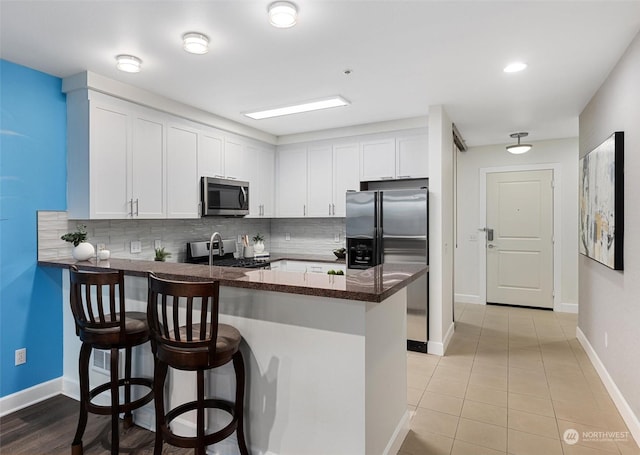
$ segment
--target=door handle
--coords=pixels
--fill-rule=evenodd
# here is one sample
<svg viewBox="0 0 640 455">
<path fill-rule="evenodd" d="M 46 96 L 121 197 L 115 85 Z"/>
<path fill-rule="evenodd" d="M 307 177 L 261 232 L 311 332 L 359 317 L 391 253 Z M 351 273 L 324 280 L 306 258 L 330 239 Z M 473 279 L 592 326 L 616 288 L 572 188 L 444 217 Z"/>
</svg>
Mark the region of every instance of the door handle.
<svg viewBox="0 0 640 455">
<path fill-rule="evenodd" d="M 494 244 L 488 244 L 487 247 L 488 248 L 492 249 L 496 247 L 495 246 Z"/>
</svg>

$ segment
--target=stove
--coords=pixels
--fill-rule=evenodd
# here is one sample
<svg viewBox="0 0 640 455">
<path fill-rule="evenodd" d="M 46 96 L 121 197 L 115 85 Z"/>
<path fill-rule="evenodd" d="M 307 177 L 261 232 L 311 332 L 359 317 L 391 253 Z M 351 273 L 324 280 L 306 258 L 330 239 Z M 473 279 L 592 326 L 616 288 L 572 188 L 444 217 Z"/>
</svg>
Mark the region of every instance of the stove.
<svg viewBox="0 0 640 455">
<path fill-rule="evenodd" d="M 268 268 L 270 262 L 268 257 L 260 258 L 235 258 L 234 254 L 236 251 L 236 243 L 235 239 L 222 239 L 222 256 L 218 255 L 220 246 L 218 241 L 213 241 L 213 265 L 227 267 L 258 268 Z M 187 263 L 200 264 L 209 264 L 209 259 L 210 241 L 201 241 L 199 242 L 191 242 L 187 243 Z"/>
</svg>

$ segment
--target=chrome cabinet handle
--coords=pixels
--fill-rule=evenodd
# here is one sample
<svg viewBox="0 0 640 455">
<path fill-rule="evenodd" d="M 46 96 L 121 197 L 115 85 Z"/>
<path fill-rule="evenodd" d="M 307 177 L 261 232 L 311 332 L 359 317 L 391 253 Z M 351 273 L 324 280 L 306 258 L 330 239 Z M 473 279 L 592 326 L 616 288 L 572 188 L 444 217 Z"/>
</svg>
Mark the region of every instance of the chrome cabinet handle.
<svg viewBox="0 0 640 455">
<path fill-rule="evenodd" d="M 133 217 L 133 199 L 130 199 L 129 203 L 130 207 L 129 216 Z"/>
<path fill-rule="evenodd" d="M 333 204 L 329 204 L 328 206 L 329 210 L 328 209 L 328 214 L 331 215 L 331 205 Z"/>
<path fill-rule="evenodd" d="M 136 206 L 136 211 L 135 215 L 138 216 L 139 216 L 139 200 L 137 197 L 135 202 Z"/>
<path fill-rule="evenodd" d="M 411 176 L 409 175 L 400 175 L 396 178 L 411 178 Z"/>
<path fill-rule="evenodd" d="M 332 211 L 333 213 L 331 214 L 335 215 L 335 204 L 332 204 Z"/>
<path fill-rule="evenodd" d="M 307 204 L 303 205 L 303 216 L 306 216 L 306 205 Z"/>
</svg>

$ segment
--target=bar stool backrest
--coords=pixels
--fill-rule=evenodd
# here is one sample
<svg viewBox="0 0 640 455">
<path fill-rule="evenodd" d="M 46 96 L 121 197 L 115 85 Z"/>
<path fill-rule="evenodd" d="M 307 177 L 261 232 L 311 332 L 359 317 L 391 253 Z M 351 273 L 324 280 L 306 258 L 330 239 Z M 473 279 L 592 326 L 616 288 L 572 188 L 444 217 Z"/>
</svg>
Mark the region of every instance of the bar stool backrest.
<svg viewBox="0 0 640 455">
<path fill-rule="evenodd" d="M 76 327 L 76 333 L 84 342 L 88 338 L 98 337 L 107 338 L 109 343 L 116 343 L 120 338 L 124 338 L 125 330 L 125 318 L 120 316 L 125 314 L 124 281 L 124 271 L 100 272 L 79 271 L 76 266 L 70 266 L 70 303 Z"/>
<path fill-rule="evenodd" d="M 218 326 L 219 281 L 195 282 L 173 281 L 160 278 L 149 272 L 149 289 L 147 313 L 149 326 L 151 334 L 152 345 L 173 347 L 179 349 L 191 349 L 206 348 L 211 359 L 215 357 Z"/>
</svg>

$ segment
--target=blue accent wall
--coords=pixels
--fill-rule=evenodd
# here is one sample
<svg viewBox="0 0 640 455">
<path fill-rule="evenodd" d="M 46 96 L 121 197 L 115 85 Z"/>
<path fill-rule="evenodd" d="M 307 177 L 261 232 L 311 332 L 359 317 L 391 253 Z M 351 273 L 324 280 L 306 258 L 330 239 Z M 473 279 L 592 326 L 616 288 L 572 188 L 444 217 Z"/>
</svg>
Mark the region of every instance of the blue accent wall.
<svg viewBox="0 0 640 455">
<path fill-rule="evenodd" d="M 66 210 L 66 99 L 61 90 L 61 79 L 0 59 L 0 316 L 0 398 L 61 376 L 63 355 L 61 270 L 37 267 L 37 229 L 36 210 Z M 27 364 L 14 367 L 14 351 L 22 347 L 27 347 Z"/>
</svg>

